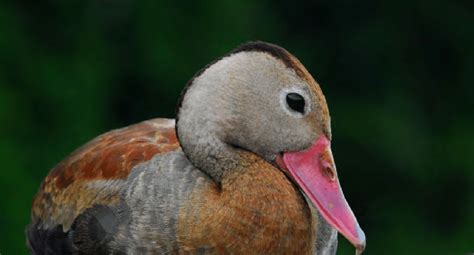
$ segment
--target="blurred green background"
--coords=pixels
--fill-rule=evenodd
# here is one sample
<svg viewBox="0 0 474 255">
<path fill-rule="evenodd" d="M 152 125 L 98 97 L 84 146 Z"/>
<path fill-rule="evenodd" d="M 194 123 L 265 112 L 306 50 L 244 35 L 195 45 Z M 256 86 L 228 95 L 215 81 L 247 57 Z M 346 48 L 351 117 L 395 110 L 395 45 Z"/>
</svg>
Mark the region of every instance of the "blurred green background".
<svg viewBox="0 0 474 255">
<path fill-rule="evenodd" d="M 243 42 L 256 39 L 276 43 L 286 48 L 301 60 L 320 83 L 330 106 L 334 138 L 333 149 L 346 196 L 367 235 L 367 254 L 463 254 L 474 249 L 474 1 L 423 0 L 403 1 L 270 1 L 240 1 L 218 0 L 206 1 L 58 0 L 17 0 L 0 2 L 0 234 L 0 254 L 26 254 L 24 229 L 28 222 L 31 201 L 41 182 L 51 168 L 75 148 L 103 132 L 154 117 L 173 117 L 178 94 L 188 79 L 200 68 Z M 353 248 L 340 236 L 339 254 L 353 254 Z"/>
</svg>

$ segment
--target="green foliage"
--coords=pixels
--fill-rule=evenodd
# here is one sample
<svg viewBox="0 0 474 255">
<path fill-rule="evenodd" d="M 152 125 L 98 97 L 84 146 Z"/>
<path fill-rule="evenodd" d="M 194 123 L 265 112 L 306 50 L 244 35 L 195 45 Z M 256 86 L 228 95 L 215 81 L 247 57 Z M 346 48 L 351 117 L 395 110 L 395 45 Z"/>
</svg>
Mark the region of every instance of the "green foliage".
<svg viewBox="0 0 474 255">
<path fill-rule="evenodd" d="M 83 1 L 36 1 L 19 0 L 0 3 L 0 181 L 0 254 L 26 254 L 24 229 L 28 222 L 31 200 L 49 169 L 75 148 L 102 132 L 153 117 L 174 117 L 174 104 L 182 87 L 198 69 L 243 42 L 257 39 L 279 44 L 296 54 L 320 83 L 331 108 L 334 141 L 333 148 L 345 193 L 368 237 L 367 254 L 460 254 L 474 251 L 474 111 L 474 34 L 471 27 L 474 22 L 472 1 L 342 1 L 244 1 L 214 0 L 203 2 L 104 0 Z M 339 254 L 353 254 L 353 249 L 341 237 Z"/>
</svg>

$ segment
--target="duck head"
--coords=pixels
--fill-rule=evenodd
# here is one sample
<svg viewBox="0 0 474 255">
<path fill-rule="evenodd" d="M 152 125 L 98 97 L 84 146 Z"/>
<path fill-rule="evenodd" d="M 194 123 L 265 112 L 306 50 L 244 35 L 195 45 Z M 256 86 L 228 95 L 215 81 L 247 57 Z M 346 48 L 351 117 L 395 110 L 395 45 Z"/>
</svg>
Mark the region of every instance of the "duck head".
<svg viewBox="0 0 474 255">
<path fill-rule="evenodd" d="M 365 246 L 365 236 L 346 200 L 341 189 L 331 149 L 331 136 L 330 117 L 325 98 L 318 84 L 300 62 L 291 54 L 279 46 L 260 42 L 251 42 L 243 45 L 202 69 L 188 84 L 178 105 L 176 127 L 179 140 L 184 152 L 195 166 L 208 174 L 215 182 L 220 183 L 226 172 L 236 168 L 243 160 L 239 150 L 250 151 L 276 166 L 294 181 L 326 220 L 343 235 L 359 250 L 363 250 Z"/>
</svg>

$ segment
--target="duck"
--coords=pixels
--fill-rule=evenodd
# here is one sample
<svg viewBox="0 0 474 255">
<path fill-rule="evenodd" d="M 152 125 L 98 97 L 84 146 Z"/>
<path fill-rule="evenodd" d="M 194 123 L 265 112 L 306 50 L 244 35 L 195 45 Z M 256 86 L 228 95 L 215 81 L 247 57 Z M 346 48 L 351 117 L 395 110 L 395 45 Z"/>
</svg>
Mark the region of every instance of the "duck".
<svg viewBox="0 0 474 255">
<path fill-rule="evenodd" d="M 332 137 L 329 112 L 326 100 L 319 85 L 298 59 L 282 47 L 269 43 L 256 41 L 243 44 L 199 70 L 184 88 L 178 101 L 175 119 L 156 118 L 102 134 L 76 150 L 53 168 L 43 181 L 32 203 L 31 220 L 26 230 L 27 244 L 31 254 L 332 254 L 337 252 L 337 234 L 341 234 L 361 253 L 365 248 L 366 238 L 343 194 L 331 149 Z"/>
</svg>

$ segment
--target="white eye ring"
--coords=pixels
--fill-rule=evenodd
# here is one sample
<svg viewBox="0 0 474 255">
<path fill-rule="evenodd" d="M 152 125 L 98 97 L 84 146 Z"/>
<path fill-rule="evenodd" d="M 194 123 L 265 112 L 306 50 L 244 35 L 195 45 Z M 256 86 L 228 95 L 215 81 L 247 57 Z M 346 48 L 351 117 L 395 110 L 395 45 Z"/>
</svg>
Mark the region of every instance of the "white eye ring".
<svg viewBox="0 0 474 255">
<path fill-rule="evenodd" d="M 291 88 L 287 88 L 283 89 L 280 93 L 280 104 L 286 113 L 294 117 L 301 118 L 307 115 L 311 110 L 311 106 L 308 94 L 305 90 L 295 87 Z M 290 107 L 287 102 L 287 95 L 291 93 L 295 93 L 303 97 L 304 101 L 305 99 L 304 113 L 299 112 L 292 109 Z"/>
</svg>

